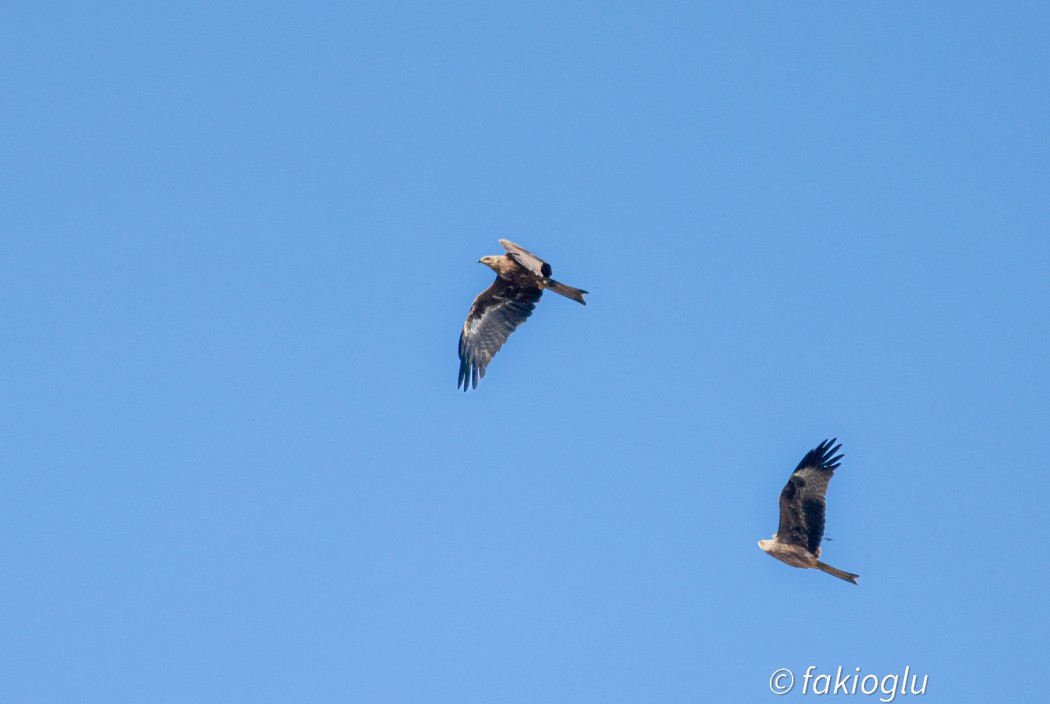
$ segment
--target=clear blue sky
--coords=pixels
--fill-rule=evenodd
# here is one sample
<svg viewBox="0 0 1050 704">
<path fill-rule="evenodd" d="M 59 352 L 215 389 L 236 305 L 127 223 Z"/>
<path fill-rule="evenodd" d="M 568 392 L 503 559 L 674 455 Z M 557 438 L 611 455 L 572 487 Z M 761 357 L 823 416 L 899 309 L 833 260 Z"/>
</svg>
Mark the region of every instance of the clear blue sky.
<svg viewBox="0 0 1050 704">
<path fill-rule="evenodd" d="M 767 687 L 774 669 L 928 674 L 927 702 L 1037 701 L 1046 691 L 1050 389 L 1050 11 L 1045 3 L 528 3 L 7 3 L 0 12 L 0 228 L 2 487 L 0 494 L 0 700 L 19 703 L 208 702 L 462 703 L 780 701 Z M 587 308 L 549 294 L 496 358 L 476 393 L 457 392 L 456 338 L 472 298 L 493 279 L 478 257 L 501 252 L 496 239 L 510 238 L 552 262 L 557 279 L 591 291 Z M 862 575 L 859 587 L 772 561 L 754 543 L 776 531 L 778 492 L 802 455 L 827 436 L 838 436 L 847 455 L 829 491 L 827 562 Z"/>
</svg>

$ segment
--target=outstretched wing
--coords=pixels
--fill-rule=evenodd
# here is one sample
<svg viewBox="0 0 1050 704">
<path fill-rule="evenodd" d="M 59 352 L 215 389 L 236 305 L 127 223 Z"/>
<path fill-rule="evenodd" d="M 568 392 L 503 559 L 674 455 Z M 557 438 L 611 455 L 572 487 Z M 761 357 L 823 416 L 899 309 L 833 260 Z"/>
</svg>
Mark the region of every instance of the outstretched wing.
<svg viewBox="0 0 1050 704">
<path fill-rule="evenodd" d="M 467 316 L 459 342 L 460 367 L 458 384 L 465 392 L 469 386 L 476 389 L 479 378 L 484 378 L 487 365 L 506 341 L 512 332 L 530 316 L 542 294 L 542 289 L 535 287 L 521 287 L 498 277 L 490 287 L 477 296 Z"/>
<path fill-rule="evenodd" d="M 502 239 L 498 241 L 508 253 L 514 261 L 527 270 L 536 275 L 545 278 L 549 278 L 552 274 L 551 266 L 530 252 L 516 244 L 507 240 Z"/>
<path fill-rule="evenodd" d="M 780 496 L 780 522 L 776 537 L 779 541 L 804 547 L 817 556 L 825 528 L 826 494 L 829 482 L 843 455 L 832 456 L 842 445 L 831 446 L 837 439 L 824 441 L 816 448 L 807 453 L 789 479 Z"/>
</svg>

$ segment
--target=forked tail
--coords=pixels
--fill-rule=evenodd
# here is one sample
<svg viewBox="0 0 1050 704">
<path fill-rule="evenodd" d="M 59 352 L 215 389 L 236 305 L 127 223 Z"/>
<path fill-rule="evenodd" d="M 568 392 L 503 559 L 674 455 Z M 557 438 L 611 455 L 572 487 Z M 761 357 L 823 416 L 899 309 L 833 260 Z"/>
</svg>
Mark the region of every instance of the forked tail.
<svg viewBox="0 0 1050 704">
<path fill-rule="evenodd" d="M 815 565 L 821 570 L 827 573 L 856 585 L 858 582 L 859 575 L 840 570 L 818 560 Z"/>
<path fill-rule="evenodd" d="M 589 292 L 563 284 L 552 279 L 548 279 L 546 283 L 546 288 L 559 294 L 585 305 L 584 295 Z"/>
</svg>

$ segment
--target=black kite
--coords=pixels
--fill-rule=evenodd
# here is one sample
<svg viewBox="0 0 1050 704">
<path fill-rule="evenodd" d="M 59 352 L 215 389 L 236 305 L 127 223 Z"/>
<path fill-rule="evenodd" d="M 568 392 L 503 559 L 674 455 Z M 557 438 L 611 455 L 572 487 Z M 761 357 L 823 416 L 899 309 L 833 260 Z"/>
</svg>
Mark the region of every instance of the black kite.
<svg viewBox="0 0 1050 704">
<path fill-rule="evenodd" d="M 843 455 L 832 456 L 842 445 L 831 446 L 836 440 L 824 441 L 816 448 L 807 453 L 794 471 L 781 493 L 779 500 L 780 518 L 778 530 L 771 540 L 760 540 L 757 545 L 769 555 L 792 566 L 802 568 L 816 568 L 857 585 L 858 575 L 834 568 L 819 560 L 825 527 L 826 495 L 829 483 Z"/>
<path fill-rule="evenodd" d="M 476 388 L 479 378 L 483 378 L 488 364 L 514 330 L 530 316 L 545 288 L 585 305 L 584 294 L 589 292 L 562 284 L 550 278 L 552 273 L 550 265 L 514 243 L 500 239 L 500 243 L 509 254 L 482 257 L 479 261 L 495 271 L 497 275 L 493 284 L 476 297 L 465 321 L 459 342 L 458 350 L 460 361 L 458 385 L 466 391 L 468 387 Z"/>
</svg>

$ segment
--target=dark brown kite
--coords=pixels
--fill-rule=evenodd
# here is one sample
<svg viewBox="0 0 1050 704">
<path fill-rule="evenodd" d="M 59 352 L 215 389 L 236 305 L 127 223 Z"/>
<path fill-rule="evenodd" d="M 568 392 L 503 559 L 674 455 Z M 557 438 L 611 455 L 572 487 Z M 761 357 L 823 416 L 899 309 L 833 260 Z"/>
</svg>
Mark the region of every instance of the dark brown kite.
<svg viewBox="0 0 1050 704">
<path fill-rule="evenodd" d="M 488 364 L 514 330 L 530 316 L 545 288 L 585 305 L 584 295 L 588 292 L 562 284 L 550 278 L 552 273 L 550 265 L 519 246 L 507 240 L 498 240 L 508 254 L 482 257 L 479 261 L 497 273 L 495 283 L 476 297 L 465 321 L 459 343 L 460 364 L 458 385 L 466 391 L 468 387 L 476 388 L 479 378 L 483 378 Z"/>
<path fill-rule="evenodd" d="M 794 471 L 781 493 L 779 500 L 780 518 L 778 530 L 771 540 L 760 540 L 757 545 L 769 555 L 792 566 L 802 568 L 815 568 L 857 585 L 858 575 L 834 568 L 819 560 L 825 527 L 826 495 L 829 483 L 843 455 L 832 456 L 841 448 L 833 439 L 824 441 L 816 448 L 807 453 Z"/>
</svg>

